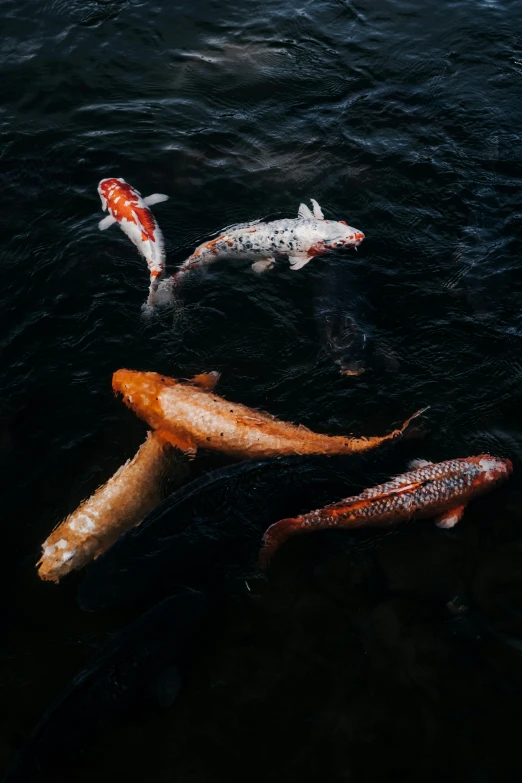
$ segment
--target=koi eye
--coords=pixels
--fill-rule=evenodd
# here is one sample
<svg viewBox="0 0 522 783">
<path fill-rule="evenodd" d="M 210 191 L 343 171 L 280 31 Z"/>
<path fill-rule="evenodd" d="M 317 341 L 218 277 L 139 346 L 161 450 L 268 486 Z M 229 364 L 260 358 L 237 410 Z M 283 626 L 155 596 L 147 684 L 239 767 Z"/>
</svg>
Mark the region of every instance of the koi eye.
<svg viewBox="0 0 522 783">
<path fill-rule="evenodd" d="M 344 225 L 349 225 L 345 222 L 347 221 L 341 220 L 338 221 L 338 222 Z"/>
</svg>

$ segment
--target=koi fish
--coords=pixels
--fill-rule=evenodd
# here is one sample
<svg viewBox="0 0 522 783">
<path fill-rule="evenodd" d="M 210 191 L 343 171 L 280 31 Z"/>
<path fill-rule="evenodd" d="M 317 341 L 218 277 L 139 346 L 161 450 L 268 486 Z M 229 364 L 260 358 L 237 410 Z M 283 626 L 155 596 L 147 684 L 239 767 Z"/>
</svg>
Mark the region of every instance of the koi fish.
<svg viewBox="0 0 522 783">
<path fill-rule="evenodd" d="M 138 524 L 161 501 L 161 480 L 166 472 L 167 458 L 172 446 L 157 433 L 150 433 L 132 460 L 128 460 L 107 483 L 103 485 L 60 524 L 43 543 L 41 560 L 37 563 L 39 577 L 43 580 L 57 582 L 65 575 L 84 566 L 107 549 L 123 533 Z"/>
<path fill-rule="evenodd" d="M 104 211 L 109 211 L 109 215 L 102 219 L 98 225 L 100 230 L 105 230 L 117 222 L 122 230 L 136 246 L 138 250 L 146 259 L 150 274 L 150 285 L 147 306 L 152 308 L 157 289 L 160 281 L 165 275 L 165 256 L 163 236 L 149 206 L 168 200 L 168 196 L 156 193 L 144 198 L 140 193 L 121 178 L 108 178 L 100 181 L 98 189 Z"/>
<path fill-rule="evenodd" d="M 345 265 L 338 265 L 327 275 L 322 277 L 314 301 L 314 313 L 323 349 L 338 367 L 341 375 L 349 377 L 357 377 L 373 369 L 392 371 L 397 369 L 398 361 L 388 346 L 377 336 L 371 304 L 351 269 Z"/>
<path fill-rule="evenodd" d="M 228 402 L 211 391 L 217 380 L 217 373 L 203 374 L 187 383 L 152 372 L 144 372 L 122 369 L 113 374 L 113 390 L 122 394 L 125 404 L 174 446 L 193 457 L 199 448 L 219 451 L 235 458 L 246 459 L 297 454 L 336 454 L 368 451 L 404 434 L 414 419 L 427 409 L 422 409 L 409 418 L 401 427 L 384 436 L 354 438 L 346 436 L 330 436 L 316 433 L 304 427 L 281 421 L 272 416 L 236 403 Z"/>
<path fill-rule="evenodd" d="M 304 204 L 300 205 L 297 219 L 283 219 L 265 223 L 261 220 L 230 226 L 217 238 L 203 244 L 184 262 L 178 271 L 172 278 L 173 284 L 179 283 L 182 277 L 195 268 L 207 265 L 226 257 L 239 257 L 251 260 L 254 271 L 260 273 L 274 267 L 277 258 L 287 256 L 292 270 L 298 270 L 305 266 L 311 259 L 331 251 L 347 247 L 357 247 L 364 238 L 364 234 L 343 221 L 325 220 L 321 207 L 312 198 L 313 212 Z"/>
<path fill-rule="evenodd" d="M 489 491 L 496 485 L 509 477 L 513 468 L 510 460 L 483 454 L 478 456 L 450 460 L 435 464 L 424 460 L 415 460 L 411 465 L 415 469 L 383 484 L 368 489 L 360 494 L 297 517 L 284 519 L 269 527 L 264 536 L 259 561 L 261 567 L 265 568 L 278 548 L 291 536 L 316 530 L 341 528 L 346 529 L 370 526 L 383 527 L 414 519 L 434 518 L 437 526 L 448 530 L 459 522 L 469 501 L 474 497 Z"/>
</svg>

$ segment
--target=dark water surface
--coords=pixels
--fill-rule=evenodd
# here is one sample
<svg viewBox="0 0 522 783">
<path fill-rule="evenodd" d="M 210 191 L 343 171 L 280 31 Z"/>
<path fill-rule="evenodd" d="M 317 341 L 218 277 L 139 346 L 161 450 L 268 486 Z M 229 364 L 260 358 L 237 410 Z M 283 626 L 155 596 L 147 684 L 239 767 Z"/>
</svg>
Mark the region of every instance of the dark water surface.
<svg viewBox="0 0 522 783">
<path fill-rule="evenodd" d="M 84 614 L 76 604 L 77 575 L 57 587 L 40 583 L 34 570 L 41 543 L 53 526 L 135 452 L 146 428 L 110 394 L 111 374 L 124 366 L 181 376 L 219 369 L 222 395 L 324 432 L 379 435 L 423 405 L 430 405 L 431 434 L 416 455 L 439 460 L 484 451 L 512 457 L 518 472 L 522 455 L 522 273 L 520 268 L 522 167 L 522 4 L 513 0 L 314 2 L 61 0 L 0 0 L 1 386 L 0 452 L 3 490 L 1 705 L 0 757 L 3 769 L 55 695 L 123 619 Z M 123 724 L 67 774 L 69 779 L 214 781 L 218 780 L 491 781 L 519 779 L 522 678 L 522 495 L 517 474 L 507 489 L 475 503 L 455 531 L 444 532 L 424 523 L 357 547 L 343 534 L 317 563 L 276 572 L 242 618 L 226 617 L 212 647 L 173 708 Z M 314 261 L 299 273 L 283 263 L 260 279 L 245 266 L 223 263 L 185 285 L 183 308 L 144 323 L 139 311 L 148 287 L 146 265 L 118 228 L 100 234 L 97 182 L 105 176 L 122 176 L 144 194 L 164 191 L 171 199 L 153 210 L 163 231 L 171 270 L 222 226 L 261 217 L 295 217 L 300 201 L 316 197 L 328 217 L 344 219 L 367 234 L 358 252 Z M 352 313 L 363 321 L 373 346 L 364 376 L 343 378 L 325 340 L 323 308 L 331 295 L 333 313 Z"/>
</svg>

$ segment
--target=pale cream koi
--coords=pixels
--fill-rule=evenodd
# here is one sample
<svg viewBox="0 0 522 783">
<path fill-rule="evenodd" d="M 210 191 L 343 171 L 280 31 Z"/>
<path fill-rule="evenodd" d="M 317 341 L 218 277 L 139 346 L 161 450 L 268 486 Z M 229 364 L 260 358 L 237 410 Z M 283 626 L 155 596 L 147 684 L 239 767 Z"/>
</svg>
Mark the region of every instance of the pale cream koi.
<svg viewBox="0 0 522 783">
<path fill-rule="evenodd" d="M 74 570 L 80 569 L 108 549 L 120 535 L 137 525 L 161 501 L 161 480 L 165 473 L 171 446 L 156 433 L 149 433 L 134 458 L 128 461 L 103 485 L 60 524 L 43 543 L 41 560 L 37 563 L 40 579 L 57 582 L 64 576 Z"/>
</svg>

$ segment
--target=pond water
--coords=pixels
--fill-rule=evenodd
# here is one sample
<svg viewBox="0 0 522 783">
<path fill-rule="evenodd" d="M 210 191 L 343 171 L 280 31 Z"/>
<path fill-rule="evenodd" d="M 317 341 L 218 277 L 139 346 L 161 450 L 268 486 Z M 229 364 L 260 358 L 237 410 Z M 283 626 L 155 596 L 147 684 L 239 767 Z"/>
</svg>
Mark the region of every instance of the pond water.
<svg viewBox="0 0 522 783">
<path fill-rule="evenodd" d="M 413 455 L 436 460 L 485 452 L 512 458 L 516 472 L 508 487 L 472 505 L 460 526 L 446 533 L 425 522 L 356 548 L 343 534 L 314 567 L 276 572 L 247 612 L 229 613 L 174 707 L 120 724 L 72 769 L 77 779 L 215 781 L 240 776 L 249 780 L 414 781 L 493 781 L 518 779 L 522 632 L 522 497 L 519 473 L 522 454 L 522 271 L 520 267 L 522 159 L 522 5 L 514 0 L 372 0 L 139 2 L 132 0 L 1 0 L 0 82 L 1 300 L 2 367 L 0 400 L 3 521 L 1 686 L 3 710 L 0 759 L 5 768 L 53 698 L 125 617 L 84 614 L 76 604 L 77 575 L 57 586 L 40 583 L 34 567 L 42 542 L 54 525 L 136 451 L 146 429 L 111 393 L 111 375 L 122 366 L 182 377 L 218 369 L 222 396 L 327 433 L 381 434 L 428 404 L 430 433 Z M 359 250 L 316 259 L 296 273 L 285 262 L 259 277 L 245 264 L 223 262 L 185 282 L 182 306 L 145 321 L 140 310 L 148 289 L 147 267 L 119 228 L 100 233 L 97 182 L 107 176 L 123 177 L 143 193 L 166 192 L 170 200 L 152 208 L 165 237 L 169 271 L 173 272 L 195 247 L 231 223 L 296 216 L 299 203 L 315 197 L 328 217 L 344 220 L 366 233 Z M 343 332 L 346 322 L 359 324 L 368 338 L 363 374 L 354 378 L 338 371 L 352 349 Z M 214 464 L 204 457 L 193 464 L 193 477 Z"/>
</svg>

